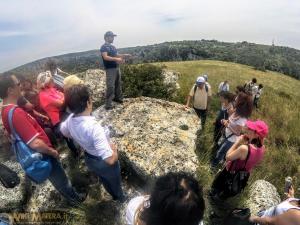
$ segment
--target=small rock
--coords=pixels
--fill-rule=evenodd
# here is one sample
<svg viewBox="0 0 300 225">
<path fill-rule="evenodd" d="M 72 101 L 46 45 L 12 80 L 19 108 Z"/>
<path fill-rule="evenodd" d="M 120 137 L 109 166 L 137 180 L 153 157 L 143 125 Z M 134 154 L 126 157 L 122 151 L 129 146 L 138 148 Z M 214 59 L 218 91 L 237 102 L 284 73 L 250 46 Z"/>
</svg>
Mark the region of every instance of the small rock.
<svg viewBox="0 0 300 225">
<path fill-rule="evenodd" d="M 249 193 L 249 198 L 246 202 L 247 207 L 250 208 L 252 215 L 256 215 L 260 210 L 267 209 L 280 203 L 281 201 L 280 197 L 275 186 L 274 186 L 270 183 L 264 180 L 257 180 L 251 185 Z"/>
</svg>

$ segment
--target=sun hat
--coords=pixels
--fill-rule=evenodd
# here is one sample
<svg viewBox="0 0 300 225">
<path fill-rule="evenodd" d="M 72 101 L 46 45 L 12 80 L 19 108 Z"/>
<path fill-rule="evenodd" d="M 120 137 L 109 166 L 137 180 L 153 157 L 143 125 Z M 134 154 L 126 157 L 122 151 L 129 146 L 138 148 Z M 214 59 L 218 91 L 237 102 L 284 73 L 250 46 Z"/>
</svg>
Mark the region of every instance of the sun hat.
<svg viewBox="0 0 300 225">
<path fill-rule="evenodd" d="M 71 87 L 75 85 L 82 84 L 84 84 L 84 81 L 79 78 L 75 75 L 71 75 L 67 77 L 66 77 L 63 82 L 64 84 L 64 90 L 66 90 Z"/>
<path fill-rule="evenodd" d="M 265 122 L 260 120 L 255 121 L 251 121 L 249 119 L 246 123 L 246 127 L 247 127 L 251 130 L 255 131 L 259 137 L 263 139 L 264 138 L 267 136 L 268 132 L 269 131 L 268 126 Z"/>
</svg>

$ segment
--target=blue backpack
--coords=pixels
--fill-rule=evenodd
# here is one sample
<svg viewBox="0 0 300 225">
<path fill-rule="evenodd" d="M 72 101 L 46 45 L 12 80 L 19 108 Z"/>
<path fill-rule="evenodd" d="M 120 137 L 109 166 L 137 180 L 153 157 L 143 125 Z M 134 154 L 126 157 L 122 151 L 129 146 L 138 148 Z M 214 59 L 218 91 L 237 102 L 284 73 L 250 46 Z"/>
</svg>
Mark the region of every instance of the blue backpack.
<svg viewBox="0 0 300 225">
<path fill-rule="evenodd" d="M 12 120 L 14 111 L 15 111 L 16 107 L 11 108 L 8 116 L 9 124 L 12 136 L 12 146 L 15 152 L 16 157 L 18 161 L 28 177 L 37 183 L 41 183 L 45 181 L 50 175 L 52 169 L 52 165 L 49 157 L 44 157 L 42 154 L 35 151 L 30 148 L 29 147 L 26 143 L 24 143 L 20 137 L 16 132 L 12 124 Z"/>
</svg>

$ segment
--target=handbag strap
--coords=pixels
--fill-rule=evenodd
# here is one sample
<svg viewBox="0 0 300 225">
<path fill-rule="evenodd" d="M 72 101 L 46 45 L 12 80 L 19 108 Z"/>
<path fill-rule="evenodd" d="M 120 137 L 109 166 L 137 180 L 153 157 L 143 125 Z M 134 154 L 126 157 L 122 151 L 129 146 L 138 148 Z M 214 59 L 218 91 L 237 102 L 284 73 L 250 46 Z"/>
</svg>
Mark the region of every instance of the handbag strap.
<svg viewBox="0 0 300 225">
<path fill-rule="evenodd" d="M 247 155 L 243 169 L 244 170 L 246 170 L 246 166 L 249 158 L 250 156 L 250 144 L 246 145 L 248 146 L 248 151 Z M 234 160 L 231 164 L 229 168 L 229 171 L 231 171 L 231 170 L 233 166 L 233 165 L 237 163 L 237 160 Z"/>
<path fill-rule="evenodd" d="M 246 170 L 246 166 L 249 158 L 250 156 L 250 144 L 246 145 L 248 146 L 248 151 L 247 155 L 243 169 L 244 170 Z"/>
<path fill-rule="evenodd" d="M 17 107 L 15 106 L 9 110 L 8 119 L 10 129 L 11 133 L 11 134 L 14 138 L 15 140 L 20 141 L 21 139 L 15 130 L 15 127 L 14 129 L 12 121 L 14 112 Z"/>
</svg>

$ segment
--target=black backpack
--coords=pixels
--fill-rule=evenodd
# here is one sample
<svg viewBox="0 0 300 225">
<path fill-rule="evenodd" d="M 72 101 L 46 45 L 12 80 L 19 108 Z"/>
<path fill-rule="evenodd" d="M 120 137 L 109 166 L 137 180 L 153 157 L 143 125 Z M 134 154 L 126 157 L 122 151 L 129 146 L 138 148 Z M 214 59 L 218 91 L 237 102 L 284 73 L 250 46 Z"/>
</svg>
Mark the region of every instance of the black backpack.
<svg viewBox="0 0 300 225">
<path fill-rule="evenodd" d="M 20 179 L 17 173 L 6 166 L 4 164 L 0 163 L 0 180 L 2 184 L 5 188 L 13 188 L 19 184 L 20 183 Z"/>
</svg>

